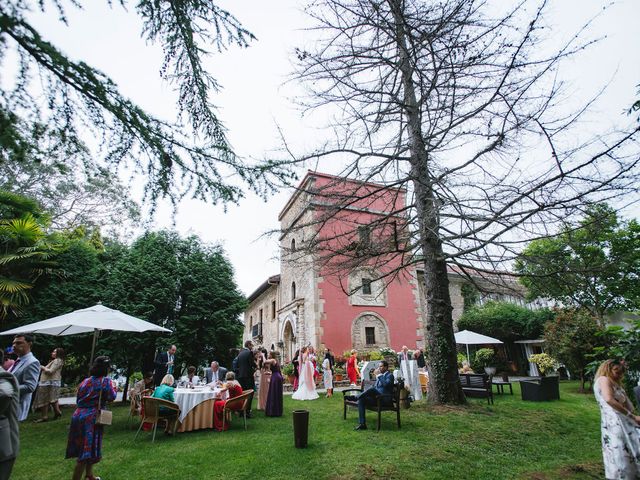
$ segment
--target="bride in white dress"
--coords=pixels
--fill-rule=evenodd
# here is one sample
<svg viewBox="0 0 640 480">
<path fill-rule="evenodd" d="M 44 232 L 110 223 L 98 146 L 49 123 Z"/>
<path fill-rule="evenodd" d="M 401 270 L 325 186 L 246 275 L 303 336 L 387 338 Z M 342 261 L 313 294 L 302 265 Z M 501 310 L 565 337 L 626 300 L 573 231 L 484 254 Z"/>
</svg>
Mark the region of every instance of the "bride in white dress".
<svg viewBox="0 0 640 480">
<path fill-rule="evenodd" d="M 308 351 L 308 347 L 302 347 L 300 358 L 299 378 L 298 389 L 293 394 L 291 399 L 300 400 L 313 400 L 319 398 L 319 396 L 316 391 L 314 376 L 314 370 L 313 363 Z"/>
<path fill-rule="evenodd" d="M 624 374 L 624 363 L 613 360 L 607 360 L 599 367 L 594 384 L 594 394 L 601 411 L 601 427 L 603 454 L 606 479 L 629 480 L 640 478 L 640 438 L 638 428 L 640 421 L 640 416 L 634 415 L 634 408 L 621 385 L 621 381 Z"/>
</svg>

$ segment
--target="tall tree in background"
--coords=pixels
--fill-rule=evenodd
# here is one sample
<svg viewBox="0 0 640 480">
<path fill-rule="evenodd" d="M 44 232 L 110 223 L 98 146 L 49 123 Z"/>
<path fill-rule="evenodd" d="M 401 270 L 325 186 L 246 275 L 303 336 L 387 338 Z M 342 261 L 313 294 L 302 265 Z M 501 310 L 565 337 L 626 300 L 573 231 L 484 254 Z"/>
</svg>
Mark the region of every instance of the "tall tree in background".
<svg viewBox="0 0 640 480">
<path fill-rule="evenodd" d="M 585 46 L 578 34 L 552 52 L 544 42 L 546 2 L 524 0 L 499 12 L 504 7 L 481 1 L 456 0 L 444 2 L 413 0 L 317 0 L 307 9 L 315 21 L 313 46 L 296 50 L 299 63 L 297 75 L 309 89 L 308 108 L 330 111 L 333 140 L 311 154 L 292 157 L 321 166 L 335 159 L 346 165 L 341 175 L 403 189 L 409 198 L 406 206 L 381 213 L 376 207 L 375 186 L 326 199 L 328 215 L 311 225 L 299 222 L 290 228 L 306 231 L 304 246 L 308 252 L 321 253 L 324 263 L 346 271 L 361 266 L 376 267 L 388 277 L 398 273 L 384 269 L 388 255 L 400 256 L 403 268 L 417 266 L 423 270 L 426 289 L 427 321 L 425 332 L 430 378 L 429 400 L 441 403 L 465 402 L 457 372 L 447 265 L 454 265 L 468 277 L 505 268 L 527 241 L 554 233 L 560 221 L 579 211 L 587 200 L 616 197 L 636 190 L 640 158 L 637 145 L 638 124 L 615 132 L 601 132 L 597 142 L 590 138 L 578 146 L 575 126 L 581 112 L 568 113 L 559 109 L 562 85 L 558 77 L 560 62 Z M 373 234 L 366 248 L 353 248 L 353 232 L 337 232 L 334 239 L 318 238 L 307 232 L 349 208 L 356 206 L 378 212 L 381 229 L 397 221 L 410 227 L 399 230 L 399 242 Z M 340 251 L 322 249 L 327 243 L 344 246 Z M 321 197 L 322 191 L 314 187 L 312 194 Z"/>
<path fill-rule="evenodd" d="M 19 162 L 6 162 L 0 170 L 0 189 L 25 195 L 37 201 L 48 213 L 51 229 L 72 229 L 77 227 L 126 226 L 140 221 L 140 213 L 138 205 L 130 199 L 129 190 L 118 180 L 117 176 L 107 169 L 99 167 L 88 159 L 80 159 L 76 156 L 68 156 L 63 159 L 49 157 L 36 160 L 32 159 Z"/>
<path fill-rule="evenodd" d="M 119 309 L 129 314 L 173 330 L 171 336 L 135 335 L 113 332 L 106 334 L 99 347 L 114 356 L 115 361 L 130 373 L 139 370 L 154 357 L 156 346 L 162 349 L 173 343 L 178 347 L 176 375 L 180 373 L 181 365 L 201 365 L 211 360 L 213 355 L 223 361 L 227 359 L 228 349 L 237 345 L 241 337 L 242 326 L 238 319 L 246 304 L 234 281 L 232 268 L 224 256 L 221 247 L 204 245 L 196 236 L 183 239 L 174 231 L 149 232 L 142 236 L 110 266 L 107 275 L 108 289 L 104 296 L 104 301 L 108 306 Z"/>
<path fill-rule="evenodd" d="M 230 365 L 229 348 L 239 345 L 243 329 L 243 325 L 239 319 L 246 306 L 246 300 L 236 286 L 233 269 L 220 246 L 209 246 L 203 243 L 196 237 L 189 237 L 181 242 L 179 254 L 180 269 L 176 318 L 173 326 L 175 342 L 180 348 L 181 354 L 187 365 L 204 365 L 215 359 L 224 365 Z"/>
<path fill-rule="evenodd" d="M 621 222 L 613 209 L 605 204 L 590 206 L 583 218 L 574 224 L 567 223 L 558 236 L 533 241 L 529 244 L 515 264 L 515 270 L 524 276 L 520 280 L 527 288 L 529 297 L 552 299 L 564 305 L 583 308 L 599 319 L 603 327 L 606 315 L 621 310 L 640 310 L 640 224 L 636 221 Z"/>
<path fill-rule="evenodd" d="M 85 62 L 73 60 L 44 38 L 28 21 L 29 12 L 37 8 L 66 23 L 65 6 L 80 8 L 82 2 L 59 0 L 50 3 L 26 0 L 7 0 L 0 3 L 0 63 L 3 73 L 15 71 L 16 75 L 3 75 L 0 90 L 0 162 L 36 162 L 43 158 L 57 157 L 58 152 L 69 152 L 75 157 L 91 159 L 86 140 L 99 141 L 104 168 L 115 170 L 125 164 L 143 175 L 147 182 L 145 193 L 153 206 L 160 196 L 175 201 L 188 194 L 208 202 L 233 202 L 241 198 L 246 186 L 263 195 L 271 187 L 274 180 L 288 177 L 289 173 L 272 162 L 259 165 L 248 165 L 236 157 L 227 141 L 224 128 L 211 103 L 211 94 L 219 89 L 218 82 L 204 69 L 203 61 L 210 53 L 209 48 L 221 51 L 232 45 L 246 47 L 254 38 L 234 16 L 207 0 L 170 1 L 140 0 L 133 8 L 142 21 L 142 36 L 147 42 L 160 45 L 164 52 L 161 77 L 177 90 L 178 118 L 171 122 L 155 118 L 130 99 L 124 97 L 111 79 Z"/>
</svg>

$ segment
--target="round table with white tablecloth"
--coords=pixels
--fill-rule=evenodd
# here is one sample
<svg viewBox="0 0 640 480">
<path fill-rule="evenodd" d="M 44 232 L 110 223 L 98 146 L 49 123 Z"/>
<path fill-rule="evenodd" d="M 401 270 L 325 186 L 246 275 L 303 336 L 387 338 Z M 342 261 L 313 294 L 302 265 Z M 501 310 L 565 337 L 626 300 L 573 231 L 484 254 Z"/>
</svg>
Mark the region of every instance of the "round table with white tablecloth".
<svg viewBox="0 0 640 480">
<path fill-rule="evenodd" d="M 213 389 L 206 387 L 197 387 L 192 389 L 186 388 L 177 388 L 174 392 L 174 398 L 176 403 L 180 406 L 181 412 L 178 421 L 178 432 L 182 432 L 202 429 L 213 428 L 213 406 L 216 399 L 224 399 L 229 394 L 226 390 L 222 392 L 219 388 Z"/>
</svg>

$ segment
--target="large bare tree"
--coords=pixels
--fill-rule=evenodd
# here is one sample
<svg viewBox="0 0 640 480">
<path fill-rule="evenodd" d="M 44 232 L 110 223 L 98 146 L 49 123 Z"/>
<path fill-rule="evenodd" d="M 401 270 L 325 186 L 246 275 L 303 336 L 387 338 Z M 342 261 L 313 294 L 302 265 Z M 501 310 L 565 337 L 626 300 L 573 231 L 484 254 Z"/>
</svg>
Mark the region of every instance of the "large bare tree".
<svg viewBox="0 0 640 480">
<path fill-rule="evenodd" d="M 346 191 L 348 184 L 327 188 L 324 202 L 322 189 L 313 188 L 314 199 L 321 204 L 311 224 L 297 223 L 286 228 L 320 232 L 336 215 L 354 220 L 352 231 L 338 230 L 328 236 L 307 236 L 303 247 L 299 244 L 294 255 L 301 259 L 311 250 L 324 267 L 346 271 L 360 265 L 377 266 L 381 276 L 390 277 L 415 266 L 423 270 L 427 310 L 425 330 L 431 401 L 439 403 L 464 403 L 457 370 L 447 267 L 466 273 L 491 273 L 508 267 L 525 242 L 554 233 L 558 221 L 576 213 L 591 201 L 610 200 L 633 191 L 639 168 L 638 127 L 630 118 L 628 129 L 610 129 L 585 137 L 578 123 L 588 104 L 568 114 L 561 101 L 570 93 L 559 80 L 562 61 L 590 44 L 579 33 L 552 51 L 547 46 L 546 1 L 522 1 L 505 9 L 501 2 L 458 0 L 316 0 L 307 8 L 315 23 L 312 47 L 297 49 L 297 77 L 309 88 L 305 107 L 329 112 L 334 133 L 332 140 L 308 155 L 290 154 L 320 170 L 336 171 L 335 163 L 345 165 L 340 175 L 397 188 L 408 199 L 400 207 L 389 201 L 387 209 L 373 208 L 381 194 L 373 184 Z M 374 212 L 371 228 L 385 234 L 367 236 L 365 245 L 358 242 L 358 219 L 347 214 L 355 208 Z M 401 268 L 385 269 L 390 255 L 401 259 Z"/>
</svg>

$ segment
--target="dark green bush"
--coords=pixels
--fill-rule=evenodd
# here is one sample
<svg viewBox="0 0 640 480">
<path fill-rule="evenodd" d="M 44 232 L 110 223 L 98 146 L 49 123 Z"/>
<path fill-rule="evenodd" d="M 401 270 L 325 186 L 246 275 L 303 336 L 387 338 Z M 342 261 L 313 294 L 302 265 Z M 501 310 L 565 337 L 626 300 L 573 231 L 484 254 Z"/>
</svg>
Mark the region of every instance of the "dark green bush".
<svg viewBox="0 0 640 480">
<path fill-rule="evenodd" d="M 544 331 L 544 323 L 554 318 L 554 313 L 548 309 L 532 310 L 511 303 L 491 301 L 482 306 L 475 306 L 464 313 L 457 323 L 459 330 L 469 330 L 496 338 L 506 343 L 520 340 L 540 338 Z"/>
</svg>

